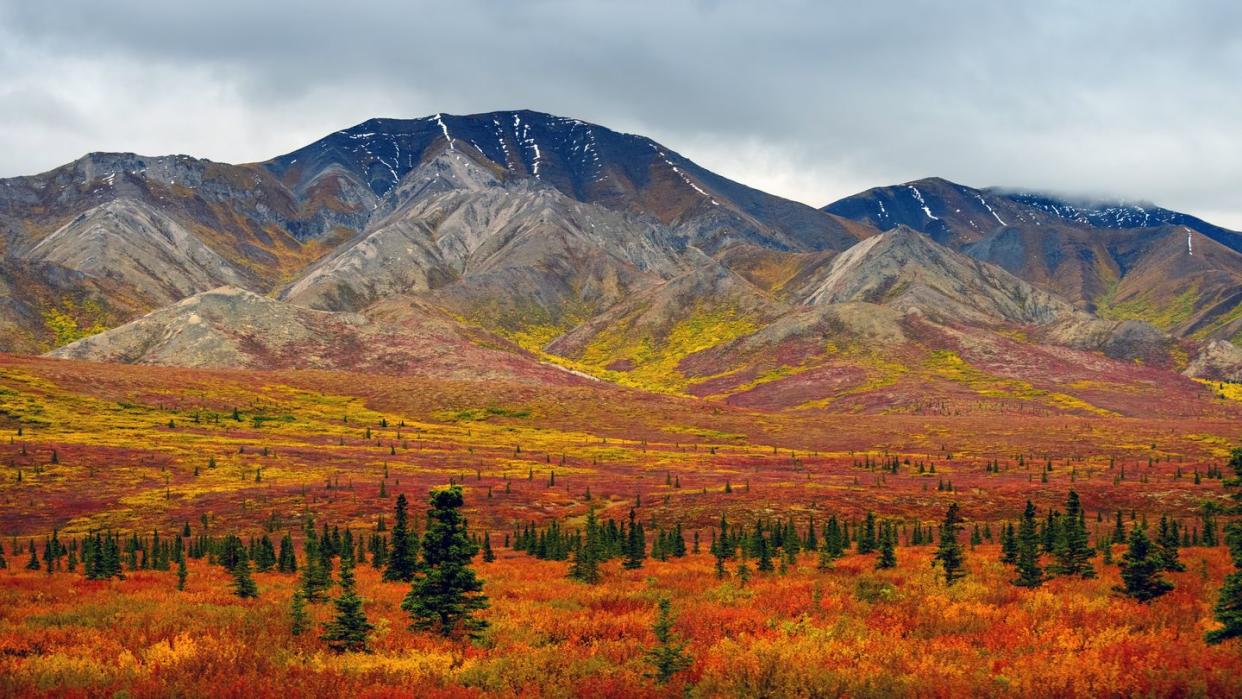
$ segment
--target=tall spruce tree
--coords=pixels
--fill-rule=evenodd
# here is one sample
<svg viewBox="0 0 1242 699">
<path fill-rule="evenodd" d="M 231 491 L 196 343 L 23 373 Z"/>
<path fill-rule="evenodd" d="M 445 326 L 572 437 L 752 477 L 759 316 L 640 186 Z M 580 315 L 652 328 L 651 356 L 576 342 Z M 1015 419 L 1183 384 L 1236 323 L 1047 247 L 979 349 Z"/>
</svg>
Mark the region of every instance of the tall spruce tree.
<svg viewBox="0 0 1242 699">
<path fill-rule="evenodd" d="M 1028 499 L 1016 536 L 1016 547 L 1015 562 L 1018 578 L 1012 582 L 1017 586 L 1033 588 L 1041 585 L 1043 581 L 1043 571 L 1040 565 L 1040 548 L 1041 544 L 1036 517 L 1036 511 L 1032 502 Z"/>
<path fill-rule="evenodd" d="M 1242 637 L 1242 521 L 1235 519 L 1226 525 L 1225 538 L 1235 569 L 1225 577 L 1214 610 L 1215 619 L 1224 625 L 1207 634 L 1207 642 L 1215 644 L 1234 638 Z M 1236 476 L 1223 484 L 1232 491 L 1231 496 L 1233 500 L 1231 511 L 1236 514 L 1242 514 L 1242 448 L 1234 448 L 1228 464 Z M 1205 512 L 1205 525 L 1209 518 Z"/>
<path fill-rule="evenodd" d="M 1144 528 L 1136 525 L 1131 531 L 1128 550 L 1123 556 L 1121 574 L 1123 585 L 1113 589 L 1141 602 L 1147 602 L 1168 592 L 1173 589 L 1173 584 L 1159 576 L 1164 564 L 1159 554 L 1153 548 Z"/>
<path fill-rule="evenodd" d="M 264 534 L 257 543 L 254 559 L 256 571 L 261 572 L 268 572 L 277 564 L 277 558 L 274 546 L 269 536 Z"/>
<path fill-rule="evenodd" d="M 646 661 L 654 668 L 650 676 L 660 684 L 665 684 L 679 672 L 689 667 L 691 660 L 685 650 L 687 644 L 676 636 L 672 630 L 673 621 L 670 610 L 670 601 L 666 598 L 661 598 L 657 604 L 657 614 L 653 629 L 658 644 L 646 652 Z"/>
<path fill-rule="evenodd" d="M 1179 556 L 1180 538 L 1175 524 L 1170 521 L 1167 515 L 1162 515 L 1159 525 L 1156 542 L 1156 556 L 1164 571 L 1178 572 L 1185 571 L 1185 567 L 1180 561 Z"/>
<path fill-rule="evenodd" d="M 488 563 L 495 561 L 495 554 L 492 547 L 490 531 L 485 533 L 482 542 L 482 558 L 483 562 Z"/>
<path fill-rule="evenodd" d="M 336 609 L 336 616 L 332 621 L 325 624 L 321 638 L 334 652 L 362 652 L 367 650 L 367 642 L 370 634 L 374 627 L 367 619 L 362 607 L 364 601 L 357 594 L 354 573 L 354 561 L 351 553 L 343 552 L 340 559 L 339 577 L 340 593 L 333 603 Z"/>
<path fill-rule="evenodd" d="M 824 541 L 823 545 L 827 556 L 830 560 L 834 560 L 843 556 L 845 549 L 848 544 L 848 536 L 842 528 L 835 514 L 831 515 L 825 528 Z"/>
<path fill-rule="evenodd" d="M 825 572 L 831 568 L 836 557 L 832 553 L 832 545 L 829 538 L 826 535 L 821 541 L 818 551 L 816 567 L 819 572 Z"/>
<path fill-rule="evenodd" d="M 327 601 L 327 592 L 331 585 L 330 571 L 325 569 L 322 564 L 323 558 L 320 541 L 313 525 L 307 525 L 304 545 L 305 561 L 301 569 L 300 586 L 306 601 L 312 604 Z"/>
<path fill-rule="evenodd" d="M 1238 565 L 1242 557 L 1242 531 L 1237 527 L 1229 526 L 1226 530 L 1226 540 L 1234 557 L 1235 567 L 1234 571 L 1226 575 L 1214 606 L 1214 616 L 1223 626 L 1208 633 L 1205 639 L 1212 644 L 1217 644 L 1230 639 L 1242 637 L 1242 565 Z"/>
<path fill-rule="evenodd" d="M 1112 542 L 1115 544 L 1124 544 L 1127 540 L 1127 536 L 1123 520 L 1123 516 L 1121 511 L 1117 510 L 1115 514 L 1115 522 L 1112 537 Z"/>
<path fill-rule="evenodd" d="M 487 598 L 481 594 L 483 586 L 469 564 L 479 548 L 468 537 L 467 525 L 460 511 L 464 503 L 461 486 L 453 486 L 431 492 L 427 529 L 422 539 L 422 560 L 411 587 L 401 606 L 411 616 L 413 629 L 433 631 L 449 638 L 463 634 L 475 637 L 487 626 L 486 622 L 475 615 L 487 606 Z"/>
<path fill-rule="evenodd" d="M 754 551 L 757 559 L 757 563 L 756 567 L 759 572 L 771 572 L 775 570 L 772 558 L 768 539 L 765 535 L 761 527 L 757 523 L 754 535 Z"/>
<path fill-rule="evenodd" d="M 1001 547 L 1002 555 L 1000 559 L 1002 563 L 1013 565 L 1017 562 L 1018 550 L 1018 541 L 1016 531 L 1012 522 L 1007 522 L 1002 529 L 1001 542 Z"/>
<path fill-rule="evenodd" d="M 1095 553 L 1091 546 L 1085 522 L 1085 515 L 1078 494 L 1072 490 L 1068 492 L 1065 515 L 1060 520 L 1053 552 L 1056 559 L 1054 571 L 1059 575 L 1086 578 L 1093 578 L 1097 575 L 1091 560 Z"/>
<path fill-rule="evenodd" d="M 281 539 L 277 559 L 277 571 L 283 573 L 292 573 L 297 571 L 296 556 L 294 552 L 292 538 L 290 534 L 286 533 Z"/>
<path fill-rule="evenodd" d="M 297 636 L 301 635 L 307 628 L 310 622 L 306 607 L 306 598 L 305 594 L 301 588 L 297 588 L 292 595 L 290 605 L 290 631 L 292 635 Z"/>
<path fill-rule="evenodd" d="M 244 599 L 259 597 L 259 592 L 251 573 L 250 561 L 246 555 L 240 555 L 230 569 L 232 575 L 234 593 L 239 597 Z"/>
<path fill-rule="evenodd" d="M 636 520 L 636 512 L 632 507 L 629 513 L 629 523 L 626 543 L 622 566 L 627 569 L 634 569 L 641 568 L 646 555 L 646 546 L 645 537 L 642 526 Z"/>
<path fill-rule="evenodd" d="M 382 576 L 385 581 L 394 581 L 411 582 L 415 574 L 417 559 L 416 541 L 410 529 L 408 519 L 408 502 L 405 494 L 400 494 L 396 500 L 394 511 L 394 522 L 391 535 L 386 567 Z"/>
<path fill-rule="evenodd" d="M 869 510 L 866 514 L 862 530 L 858 535 L 857 544 L 857 553 L 862 554 L 870 553 L 875 551 L 878 544 L 875 514 Z"/>
<path fill-rule="evenodd" d="M 947 585 L 951 585 L 966 575 L 964 568 L 964 559 L 959 534 L 962 529 L 960 508 L 957 503 L 952 503 L 947 510 L 944 521 L 941 526 L 940 543 L 934 558 L 942 567 Z"/>
<path fill-rule="evenodd" d="M 730 534 L 730 526 L 727 521 L 726 514 L 722 513 L 719 524 L 719 537 L 716 542 L 722 557 L 726 559 L 731 559 L 735 553 L 735 549 Z"/>
<path fill-rule="evenodd" d="M 603 543 L 594 508 L 589 508 L 587 518 L 584 539 L 575 551 L 573 562 L 570 569 L 569 576 L 574 579 L 587 584 L 597 584 L 600 580 L 599 566 L 605 555 L 603 548 Z"/>
<path fill-rule="evenodd" d="M 671 548 L 671 556 L 678 558 L 685 557 L 687 554 L 683 530 L 679 521 L 676 525 L 672 533 Z"/>
<path fill-rule="evenodd" d="M 879 555 L 875 565 L 876 569 L 888 569 L 895 568 L 897 563 L 895 550 L 897 535 L 895 527 L 892 522 L 886 520 L 881 525 L 879 537 Z"/>
</svg>

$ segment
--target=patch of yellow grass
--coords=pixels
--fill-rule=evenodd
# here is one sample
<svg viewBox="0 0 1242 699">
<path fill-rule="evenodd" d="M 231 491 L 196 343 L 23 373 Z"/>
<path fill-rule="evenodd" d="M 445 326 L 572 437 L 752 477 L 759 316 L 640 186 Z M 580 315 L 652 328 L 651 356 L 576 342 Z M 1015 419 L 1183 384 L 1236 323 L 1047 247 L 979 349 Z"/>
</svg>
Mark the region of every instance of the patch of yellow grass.
<svg viewBox="0 0 1242 699">
<path fill-rule="evenodd" d="M 1086 412 L 1098 415 L 1116 415 L 1111 411 L 1105 410 L 1076 397 L 1067 394 L 1040 389 L 1024 381 L 990 375 L 972 366 L 955 352 L 947 350 L 934 351 L 923 366 L 933 375 L 963 384 L 982 396 L 997 398 L 1014 398 L 1039 401 L 1064 410 Z"/>
<path fill-rule="evenodd" d="M 1242 401 L 1242 383 L 1224 382 L 1195 378 L 1196 381 L 1212 389 L 1218 397 L 1230 400 Z"/>
</svg>

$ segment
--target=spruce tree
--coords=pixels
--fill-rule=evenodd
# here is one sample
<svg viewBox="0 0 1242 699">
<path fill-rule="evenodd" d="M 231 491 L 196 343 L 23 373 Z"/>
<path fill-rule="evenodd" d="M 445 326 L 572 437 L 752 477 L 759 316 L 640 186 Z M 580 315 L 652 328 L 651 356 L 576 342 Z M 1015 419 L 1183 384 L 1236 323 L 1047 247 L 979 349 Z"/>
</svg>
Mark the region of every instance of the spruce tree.
<svg viewBox="0 0 1242 699">
<path fill-rule="evenodd" d="M 691 660 L 685 650 L 687 643 L 679 639 L 672 631 L 672 618 L 670 610 L 670 601 L 666 598 L 661 598 L 657 604 L 657 614 L 653 629 L 658 644 L 646 652 L 646 660 L 654 668 L 650 676 L 660 684 L 665 684 L 675 675 L 690 666 Z"/>
<path fill-rule="evenodd" d="M 115 577 L 124 581 L 125 577 L 122 567 L 120 545 L 116 534 L 110 534 L 103 538 L 102 559 L 99 567 L 101 572 L 100 577 L 104 579 Z"/>
<path fill-rule="evenodd" d="M 1220 507 L 1217 503 L 1209 501 L 1204 503 L 1201 507 L 1202 529 L 1200 540 L 1200 544 L 1205 547 L 1214 547 L 1218 545 L 1218 541 L 1216 525 L 1216 515 L 1218 514 Z M 1224 487 L 1230 487 L 1231 480 L 1224 483 Z M 1234 509 L 1238 509 L 1241 505 L 1235 505 Z"/>
<path fill-rule="evenodd" d="M 339 578 L 340 594 L 333 602 L 336 609 L 336 617 L 324 625 L 324 633 L 320 636 L 330 649 L 338 653 L 347 652 L 364 652 L 367 648 L 367 640 L 374 627 L 367 619 L 362 607 L 363 601 L 357 594 L 354 573 L 354 561 L 351 553 L 343 552 L 340 561 Z"/>
<path fill-rule="evenodd" d="M 1158 553 L 1154 550 L 1146 533 L 1142 527 L 1135 526 L 1130 534 L 1128 551 L 1122 557 L 1121 579 L 1125 585 L 1113 588 L 1117 591 L 1141 602 L 1147 602 L 1168 592 L 1173 589 L 1173 584 L 1159 576 L 1163 566 Z"/>
<path fill-rule="evenodd" d="M 490 532 L 486 532 L 483 538 L 482 553 L 482 558 L 483 562 L 488 563 L 495 561 L 495 555 L 491 543 Z"/>
<path fill-rule="evenodd" d="M 292 539 L 290 534 L 287 534 L 281 538 L 277 560 L 277 571 L 283 573 L 292 573 L 297 571 L 296 556 L 294 552 Z"/>
<path fill-rule="evenodd" d="M 588 512 L 585 528 L 585 536 L 583 541 L 574 552 L 574 559 L 570 571 L 569 576 L 574 579 L 587 584 L 597 584 L 600 580 L 599 565 L 604 556 L 603 543 L 594 508 L 590 508 Z"/>
<path fill-rule="evenodd" d="M 1235 570 L 1226 575 L 1213 611 L 1216 620 L 1222 623 L 1224 627 L 1209 632 L 1206 637 L 1208 643 L 1215 644 L 1234 638 L 1242 637 L 1242 569 L 1237 569 L 1235 563 Z M 1231 526 L 1226 531 L 1226 538 L 1232 549 L 1242 543 L 1242 532 L 1235 533 L 1236 528 Z"/>
<path fill-rule="evenodd" d="M 723 558 L 728 559 L 732 558 L 736 552 L 730 534 L 730 526 L 727 521 L 726 515 L 722 513 L 719 524 L 719 538 L 715 541 Z"/>
<path fill-rule="evenodd" d="M 184 555 L 178 559 L 177 578 L 177 584 L 176 589 L 179 591 L 184 591 L 188 575 L 188 571 Z"/>
<path fill-rule="evenodd" d="M 1053 552 L 1056 558 L 1055 571 L 1060 576 L 1077 576 L 1083 578 L 1093 578 L 1097 575 L 1091 562 L 1095 552 L 1089 544 L 1089 537 L 1085 523 L 1085 514 L 1082 508 L 1078 494 L 1072 490 L 1068 494 L 1065 514 L 1060 520 Z"/>
<path fill-rule="evenodd" d="M 868 511 L 865 518 L 862 532 L 859 534 L 857 542 L 857 553 L 862 554 L 870 553 L 875 551 L 878 544 L 877 537 L 876 520 L 873 512 Z"/>
<path fill-rule="evenodd" d="M 1225 530 L 1225 538 L 1234 566 L 1234 571 L 1225 577 L 1214 610 L 1216 620 L 1222 623 L 1223 627 L 1207 633 L 1207 642 L 1215 644 L 1233 638 L 1242 637 L 1242 521 L 1235 519 L 1227 524 Z M 1242 493 L 1239 489 L 1242 485 L 1242 448 L 1234 448 L 1228 464 L 1235 473 L 1235 477 L 1224 482 L 1225 486 L 1232 490 L 1233 505 L 1231 509 L 1235 514 L 1242 513 Z M 1204 515 L 1206 536 L 1210 514 L 1205 511 Z"/>
<path fill-rule="evenodd" d="M 235 594 L 242 599 L 255 598 L 259 596 L 259 591 L 251 575 L 251 571 L 249 559 L 245 555 L 241 555 L 231 568 L 231 572 L 233 579 L 233 589 Z"/>
<path fill-rule="evenodd" d="M 331 584 L 330 571 L 325 569 L 322 564 L 323 556 L 321 549 L 321 544 L 313 526 L 306 527 L 306 537 L 304 543 L 305 562 L 301 569 L 301 576 L 300 585 L 306 601 L 310 603 L 318 603 L 327 600 L 327 592 Z"/>
<path fill-rule="evenodd" d="M 277 562 L 276 552 L 270 537 L 265 534 L 261 537 L 256 548 L 254 559 L 255 565 L 256 572 L 267 572 L 273 569 Z"/>
<path fill-rule="evenodd" d="M 43 559 L 44 567 L 48 575 L 52 574 L 57 563 L 58 559 L 58 552 L 51 539 L 45 538 L 43 549 Z"/>
<path fill-rule="evenodd" d="M 1040 540 L 1036 518 L 1036 511 L 1032 502 L 1028 500 L 1016 536 L 1016 550 L 1015 561 L 1018 578 L 1012 582 L 1017 586 L 1033 588 L 1041 585 L 1043 581 L 1043 571 L 1040 565 Z"/>
<path fill-rule="evenodd" d="M 1156 543 L 1156 556 L 1165 571 L 1180 572 L 1185 570 L 1185 566 L 1179 561 L 1179 552 L 1180 540 L 1175 524 L 1171 523 L 1166 514 L 1161 516 Z"/>
<path fill-rule="evenodd" d="M 1047 515 L 1043 526 L 1041 530 L 1041 542 L 1042 552 L 1048 554 L 1054 554 L 1060 535 L 1061 521 L 1060 514 L 1055 511 L 1050 511 Z"/>
<path fill-rule="evenodd" d="M 760 572 L 772 572 L 775 568 L 770 553 L 769 543 L 762 530 L 757 527 L 755 537 L 755 551 L 757 559 L 757 570 Z"/>
<path fill-rule="evenodd" d="M 965 576 L 963 552 L 958 536 L 962 528 L 960 510 L 958 503 L 952 503 L 947 510 L 944 522 L 941 527 L 940 544 L 934 558 L 943 568 L 946 584 L 951 585 L 959 579 Z"/>
<path fill-rule="evenodd" d="M 825 572 L 830 569 L 835 558 L 832 554 L 830 538 L 824 537 L 821 541 L 818 551 L 817 562 L 816 567 L 818 571 Z"/>
<path fill-rule="evenodd" d="M 875 565 L 876 569 L 890 569 L 896 567 L 896 561 L 895 548 L 897 535 L 895 528 L 891 522 L 885 521 L 881 526 L 879 538 L 879 555 Z"/>
<path fill-rule="evenodd" d="M 386 568 L 383 575 L 384 581 L 394 581 L 411 582 L 415 574 L 417 559 L 416 541 L 409 527 L 408 518 L 408 501 L 404 494 L 400 494 L 395 502 L 394 519 Z"/>
<path fill-rule="evenodd" d="M 1115 514 L 1115 523 L 1112 535 L 1112 542 L 1115 544 L 1122 544 L 1126 542 L 1127 536 L 1123 520 L 1122 512 L 1118 509 Z"/>
<path fill-rule="evenodd" d="M 1016 531 L 1012 522 L 1007 522 L 1002 530 L 1001 541 L 1001 548 L 1002 552 L 1001 561 L 1003 563 L 1012 565 L 1016 563 L 1018 554 L 1018 543 Z"/>
<path fill-rule="evenodd" d="M 642 567 L 646 552 L 645 536 L 641 525 L 637 523 L 635 510 L 631 508 L 629 515 L 629 523 L 627 541 L 622 566 L 627 569 L 636 569 Z"/>
<path fill-rule="evenodd" d="M 796 560 L 801 550 L 801 540 L 792 519 L 782 525 L 778 525 L 773 533 L 779 533 L 779 544 L 784 554 L 784 558 L 791 564 L 796 563 Z"/>
<path fill-rule="evenodd" d="M 683 531 L 680 523 L 677 523 L 672 534 L 671 549 L 671 555 L 676 558 L 686 557 L 687 553 Z"/>
<path fill-rule="evenodd" d="M 475 638 L 486 626 L 486 621 L 476 618 L 475 613 L 487 607 L 486 597 L 481 594 L 483 586 L 469 564 L 479 548 L 469 540 L 466 523 L 459 512 L 464 503 L 460 485 L 431 492 L 427 529 L 422 540 L 422 563 L 416 573 L 411 590 L 402 603 L 402 608 L 411 615 L 413 629 L 433 631 L 447 637 L 465 633 Z"/>
<path fill-rule="evenodd" d="M 823 546 L 828 557 L 834 560 L 843 556 L 848 540 L 848 536 L 843 530 L 836 516 L 837 515 L 831 515 L 826 526 Z"/>
<path fill-rule="evenodd" d="M 298 588 L 294 592 L 291 598 L 290 609 L 290 630 L 292 635 L 299 636 L 306 630 L 309 625 L 309 617 L 306 608 L 306 596 L 302 589 Z"/>
</svg>

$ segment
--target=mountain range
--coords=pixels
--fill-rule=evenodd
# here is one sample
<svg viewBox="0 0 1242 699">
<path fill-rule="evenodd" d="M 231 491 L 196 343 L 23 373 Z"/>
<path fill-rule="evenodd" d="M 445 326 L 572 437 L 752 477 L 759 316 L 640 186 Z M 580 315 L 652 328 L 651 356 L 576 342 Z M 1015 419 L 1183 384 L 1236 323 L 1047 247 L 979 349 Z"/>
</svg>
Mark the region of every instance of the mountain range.
<svg viewBox="0 0 1242 699">
<path fill-rule="evenodd" d="M 1079 201 L 1043 194 L 967 187 L 936 178 L 868 190 L 818 209 L 774 196 L 714 174 L 654 140 L 529 110 L 369 121 L 262 163 L 231 165 L 188 157 L 95 153 L 40 175 L 0 180 L 0 350 L 88 360 L 212 367 L 337 369 L 382 374 L 569 384 L 600 381 L 753 408 L 909 412 L 994 411 L 1103 414 L 1143 414 L 1212 409 L 1210 381 L 1242 381 L 1242 234 L 1151 204 Z"/>
</svg>

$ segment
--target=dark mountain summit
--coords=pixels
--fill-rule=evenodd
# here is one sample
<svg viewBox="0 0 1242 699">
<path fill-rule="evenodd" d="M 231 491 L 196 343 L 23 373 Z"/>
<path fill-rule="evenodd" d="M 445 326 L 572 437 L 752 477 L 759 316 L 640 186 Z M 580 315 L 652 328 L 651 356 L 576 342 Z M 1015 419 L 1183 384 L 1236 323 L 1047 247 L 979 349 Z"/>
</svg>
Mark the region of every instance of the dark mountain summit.
<svg viewBox="0 0 1242 699">
<path fill-rule="evenodd" d="M 927 233 L 939 242 L 957 246 L 976 241 L 1001 228 L 1009 226 L 1048 226 L 1067 225 L 1092 229 L 1129 230 L 1166 226 L 1185 226 L 1242 253 L 1242 233 L 1225 229 L 1189 215 L 1145 203 L 1088 201 L 1053 195 L 993 188 L 976 189 L 934 177 L 896 185 L 876 187 L 824 206 L 822 210 L 842 217 L 865 222 L 883 230 L 902 225 Z"/>
<path fill-rule="evenodd" d="M 309 195 L 329 181 L 344 178 L 366 187 L 378 201 L 395 191 L 398 183 L 421 164 L 446 151 L 482 164 L 500 179 L 528 178 L 554 188 L 571 199 L 650 218 L 681 230 L 694 243 L 714 250 L 740 240 L 791 250 L 843 249 L 861 237 L 856 226 L 802 205 L 755 190 L 709 172 L 669 148 L 641 136 L 619 133 L 595 124 L 522 109 L 463 116 L 440 114 L 414 120 L 372 119 L 263 164 L 295 192 Z"/>
</svg>

